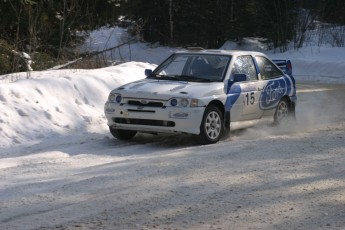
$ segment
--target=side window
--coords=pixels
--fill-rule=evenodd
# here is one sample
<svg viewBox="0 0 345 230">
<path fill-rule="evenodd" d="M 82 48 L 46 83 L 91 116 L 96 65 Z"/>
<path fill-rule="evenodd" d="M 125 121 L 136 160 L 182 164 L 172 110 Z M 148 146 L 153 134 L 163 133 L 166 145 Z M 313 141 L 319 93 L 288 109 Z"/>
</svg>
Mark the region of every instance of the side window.
<svg viewBox="0 0 345 230">
<path fill-rule="evenodd" d="M 232 74 L 239 73 L 248 75 L 247 76 L 248 81 L 253 81 L 257 80 L 257 74 L 253 60 L 251 56 L 239 56 L 234 63 L 232 71 Z"/>
<path fill-rule="evenodd" d="M 256 60 L 260 71 L 261 77 L 264 80 L 277 78 L 282 76 L 283 74 L 281 70 L 274 65 L 271 61 L 264 57 L 260 56 L 256 56 L 255 58 Z"/>
</svg>

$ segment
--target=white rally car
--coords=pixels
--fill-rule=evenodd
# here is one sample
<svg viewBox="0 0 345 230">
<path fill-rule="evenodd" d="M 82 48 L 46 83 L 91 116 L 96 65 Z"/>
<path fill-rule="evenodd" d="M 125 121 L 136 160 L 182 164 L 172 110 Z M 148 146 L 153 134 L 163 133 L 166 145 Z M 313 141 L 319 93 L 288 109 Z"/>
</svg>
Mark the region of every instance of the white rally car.
<svg viewBox="0 0 345 230">
<path fill-rule="evenodd" d="M 211 144 L 219 141 L 223 134 L 231 130 L 251 126 L 260 122 L 269 120 L 277 125 L 290 116 L 294 117 L 297 98 L 294 78 L 292 77 L 291 62 L 282 61 L 273 62 L 265 54 L 257 52 L 193 49 L 185 51 L 174 53 L 154 70 L 144 70 L 147 78 L 124 85 L 111 91 L 104 109 L 110 131 L 113 136 L 122 140 L 128 140 L 135 136 L 137 132 L 160 133 L 184 133 L 195 134 L 201 144 Z M 284 64 L 284 70 L 277 65 Z"/>
</svg>

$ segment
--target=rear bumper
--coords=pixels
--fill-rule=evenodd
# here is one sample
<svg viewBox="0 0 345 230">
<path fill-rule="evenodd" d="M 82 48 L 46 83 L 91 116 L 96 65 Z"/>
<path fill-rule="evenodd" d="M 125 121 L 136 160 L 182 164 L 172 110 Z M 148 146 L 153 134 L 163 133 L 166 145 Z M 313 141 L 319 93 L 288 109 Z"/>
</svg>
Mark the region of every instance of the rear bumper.
<svg viewBox="0 0 345 230">
<path fill-rule="evenodd" d="M 295 109 L 297 102 L 297 97 L 295 94 L 294 96 L 290 96 L 291 105 L 290 106 L 291 109 L 295 110 Z"/>
</svg>

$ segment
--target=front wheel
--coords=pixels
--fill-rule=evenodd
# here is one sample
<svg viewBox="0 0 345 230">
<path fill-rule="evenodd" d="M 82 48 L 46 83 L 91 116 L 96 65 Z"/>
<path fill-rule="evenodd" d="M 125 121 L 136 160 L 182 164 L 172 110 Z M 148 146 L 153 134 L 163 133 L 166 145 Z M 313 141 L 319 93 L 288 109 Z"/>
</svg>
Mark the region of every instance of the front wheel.
<svg viewBox="0 0 345 230">
<path fill-rule="evenodd" d="M 111 127 L 109 127 L 110 133 L 116 138 L 120 140 L 129 140 L 135 136 L 137 132 L 137 131 L 126 130 L 122 130 Z"/>
<path fill-rule="evenodd" d="M 223 116 L 220 110 L 215 106 L 212 105 L 207 107 L 204 113 L 201 125 L 200 126 L 200 133 L 198 137 L 199 143 L 202 144 L 212 144 L 218 142 L 222 136 L 224 131 L 224 121 Z"/>
</svg>

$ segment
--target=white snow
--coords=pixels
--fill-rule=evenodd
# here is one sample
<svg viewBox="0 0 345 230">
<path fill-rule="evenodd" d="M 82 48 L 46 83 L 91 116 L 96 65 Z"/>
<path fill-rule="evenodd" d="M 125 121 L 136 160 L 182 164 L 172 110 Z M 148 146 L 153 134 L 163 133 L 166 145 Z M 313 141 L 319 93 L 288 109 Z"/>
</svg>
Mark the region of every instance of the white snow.
<svg viewBox="0 0 345 230">
<path fill-rule="evenodd" d="M 74 132 L 84 132 L 93 129 L 95 126 L 104 124 L 103 106 L 110 90 L 130 81 L 140 79 L 144 77 L 143 73 L 145 68 L 154 68 L 154 65 L 145 63 L 131 62 L 116 66 L 86 71 L 87 70 L 60 70 L 52 71 L 32 72 L 31 79 L 23 79 L 13 82 L 0 83 L 0 107 L 2 112 L 0 116 L 1 129 L 0 138 L 0 147 L 9 147 L 18 144 L 26 144 L 31 141 L 35 142 L 39 141 L 43 138 Z M 24 78 L 25 74 L 24 72 L 17 77 Z"/>
<path fill-rule="evenodd" d="M 255 128 L 233 133 L 229 139 L 210 146 L 195 146 L 190 135 L 165 135 L 155 136 L 140 134 L 133 141 L 123 142 L 114 139 L 108 132 L 103 107 L 110 90 L 125 83 L 144 78 L 144 68 L 153 68 L 177 49 L 166 47 L 152 47 L 142 43 L 136 43 L 121 52 L 121 56 L 132 60 L 123 64 L 95 70 L 64 70 L 32 71 L 30 80 L 25 73 L 0 76 L 0 229 L 151 229 L 155 228 L 202 229 L 218 228 L 223 229 L 343 229 L 345 225 L 345 177 L 345 141 L 345 92 L 345 48 L 307 47 L 282 53 L 266 52 L 273 58 L 283 58 L 292 60 L 294 73 L 299 87 L 299 98 L 297 110 L 298 126 L 282 130 L 266 127 Z M 109 32 L 117 36 L 109 41 L 109 34 L 101 39 L 98 32 L 88 43 L 95 51 L 121 43 L 123 35 L 121 28 Z"/>
<path fill-rule="evenodd" d="M 90 52 L 100 51 L 112 48 L 119 46 L 119 48 L 109 51 L 104 54 L 109 59 L 118 63 L 126 61 L 136 61 L 152 63 L 158 64 L 160 63 L 171 54 L 176 51 L 182 48 L 173 48 L 162 46 L 158 44 L 151 44 L 136 42 L 128 42 L 134 39 L 125 32 L 125 29 L 117 27 L 113 28 L 108 28 L 104 27 L 96 31 L 91 32 L 89 38 L 86 40 L 84 45 L 80 47 L 80 52 L 84 52 L 86 50 Z"/>
<path fill-rule="evenodd" d="M 294 75 L 296 76 L 297 81 L 327 82 L 328 83 L 345 83 L 345 72 L 343 71 L 345 68 L 345 47 L 304 47 L 300 49 L 288 51 L 282 54 L 275 53 L 269 55 L 273 58 L 280 58 L 290 59 L 292 62 Z"/>
</svg>

